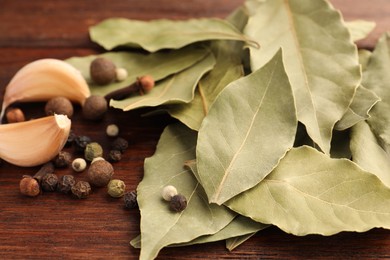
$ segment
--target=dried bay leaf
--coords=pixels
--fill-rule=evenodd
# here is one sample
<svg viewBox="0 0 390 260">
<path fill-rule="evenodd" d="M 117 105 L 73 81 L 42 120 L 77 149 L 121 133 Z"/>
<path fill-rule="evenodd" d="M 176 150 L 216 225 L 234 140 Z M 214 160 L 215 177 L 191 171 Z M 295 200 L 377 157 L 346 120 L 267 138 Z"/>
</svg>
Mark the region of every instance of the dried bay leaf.
<svg viewBox="0 0 390 260">
<path fill-rule="evenodd" d="M 369 112 L 381 99 L 372 91 L 368 89 L 361 85 L 357 89 L 354 97 L 348 109 L 341 119 L 335 124 L 335 129 L 341 131 L 351 127 L 359 122 L 369 118 Z"/>
<path fill-rule="evenodd" d="M 390 228 L 390 190 L 375 175 L 363 170 L 350 160 L 342 159 L 332 159 L 313 148 L 303 146 L 289 151 L 272 173 L 267 176 L 262 182 L 252 189 L 234 198 L 226 203 L 227 206 L 241 214 L 263 223 L 274 224 L 286 232 L 300 236 L 310 234 L 332 235 L 342 231 L 350 231 L 363 232 L 376 227 Z"/>
<path fill-rule="evenodd" d="M 348 29 L 350 31 L 351 37 L 353 41 L 357 41 L 365 38 L 372 32 L 376 25 L 376 23 L 374 22 L 362 20 L 352 20 L 354 21 L 349 21 L 345 22 Z"/>
<path fill-rule="evenodd" d="M 240 236 L 227 239 L 226 240 L 225 245 L 226 243 L 226 248 L 230 251 L 232 251 L 240 245 L 242 244 L 256 234 L 258 232 L 254 232 L 249 234 Z"/>
<path fill-rule="evenodd" d="M 157 146 L 155 154 L 145 160 L 144 169 L 144 177 L 137 188 L 137 198 L 141 214 L 141 248 L 140 259 L 152 259 L 156 257 L 161 248 L 173 244 L 188 242 L 200 236 L 215 233 L 232 221 L 236 214 L 231 211 L 224 206 L 220 206 L 213 204 L 208 204 L 206 194 L 189 169 L 183 167 L 184 161 L 195 159 L 195 149 L 197 138 L 197 133 L 180 124 L 175 124 L 167 127 L 164 131 Z M 180 193 L 187 197 L 187 208 L 183 211 L 179 213 L 170 211 L 168 203 L 161 198 L 161 190 L 167 185 L 174 185 Z"/>
<path fill-rule="evenodd" d="M 297 120 L 295 112 L 295 104 L 288 78 L 284 70 L 281 51 L 279 51 L 272 60 L 262 68 L 245 77 L 230 83 L 218 96 L 211 107 L 200 128 L 196 153 L 198 174 L 202 185 L 207 193 L 209 201 L 213 203 L 221 204 L 240 193 L 258 184 L 277 165 L 279 161 L 293 145 L 297 126 Z"/>
<path fill-rule="evenodd" d="M 108 50 L 112 49 L 119 46 L 125 46 L 135 48 L 142 48 L 150 52 L 154 52 L 163 49 L 177 49 L 196 42 L 211 40 L 234 40 L 247 42 L 257 47 L 259 46 L 256 42 L 252 41 L 229 23 L 223 20 L 215 18 L 209 18 L 193 19 L 177 21 L 165 19 L 146 21 L 142 21 L 120 18 L 109 18 L 90 28 L 90 36 L 92 40 Z"/>
<path fill-rule="evenodd" d="M 202 236 L 195 239 L 187 243 L 178 244 L 172 246 L 183 246 L 208 243 L 233 238 L 241 237 L 247 235 L 252 235 L 257 232 L 266 228 L 270 226 L 254 221 L 249 218 L 242 216 L 238 216 L 231 221 L 228 225 L 216 233 L 211 235 Z"/>
<path fill-rule="evenodd" d="M 231 82 L 238 79 L 243 76 L 243 70 L 241 64 L 231 62 L 227 57 L 231 54 L 220 49 L 217 54 L 217 61 L 216 65 L 211 72 L 201 79 L 196 90 L 194 99 L 189 103 L 172 105 L 167 108 L 168 113 L 173 117 L 178 119 L 189 127 L 194 130 L 199 130 L 201 124 L 204 118 L 207 114 L 212 104 L 219 93 Z"/>
<path fill-rule="evenodd" d="M 243 43 L 236 41 L 213 41 L 210 47 L 216 58 L 216 64 L 211 72 L 201 79 L 196 90 L 194 99 L 189 103 L 173 105 L 166 108 L 168 112 L 172 117 L 176 118 L 194 130 L 199 130 L 200 126 L 210 107 L 219 93 L 231 82 L 243 76 L 243 71 L 241 59 L 243 48 Z M 243 8 L 241 7 L 234 11 L 227 19 L 231 23 L 241 31 L 244 27 L 248 18 Z"/>
<path fill-rule="evenodd" d="M 390 113 L 389 115 L 390 107 L 390 85 L 387 83 L 390 82 L 390 52 L 389 48 L 390 44 L 390 37 L 388 34 L 384 34 L 379 40 L 377 45 L 371 56 L 366 69 L 363 74 L 363 85 L 377 94 L 381 100 L 370 111 L 370 118 L 367 120 L 374 134 L 381 139 L 381 145 L 383 141 L 385 145 L 384 149 L 387 150 L 390 145 Z"/>
<path fill-rule="evenodd" d="M 205 58 L 192 66 L 186 69 L 168 77 L 156 83 L 155 87 L 148 93 L 142 96 L 134 96 L 121 100 L 110 100 L 110 106 L 127 111 L 142 107 L 155 107 L 163 104 L 182 103 L 187 103 L 193 100 L 195 89 L 201 77 L 215 66 L 215 59 L 211 52 Z"/>
<path fill-rule="evenodd" d="M 368 50 L 364 49 L 359 49 L 358 53 L 359 57 L 359 62 L 361 65 L 363 73 L 365 71 L 369 61 L 372 54 L 372 52 Z"/>
<path fill-rule="evenodd" d="M 115 90 L 129 85 L 136 81 L 136 78 L 145 75 L 150 75 L 157 81 L 165 78 L 168 76 L 184 70 L 195 64 L 205 58 L 210 52 L 208 49 L 202 48 L 187 47 L 182 49 L 174 51 L 149 54 L 145 54 L 132 52 L 109 52 L 99 55 L 93 55 L 82 57 L 73 57 L 65 61 L 79 70 L 87 81 L 90 87 L 92 94 L 99 95 L 104 95 Z M 90 64 L 97 56 L 107 58 L 114 62 L 117 67 L 125 68 L 128 72 L 128 76 L 124 81 L 118 82 L 114 82 L 105 86 L 99 86 L 93 83 L 90 77 Z"/>
<path fill-rule="evenodd" d="M 353 161 L 357 163 L 361 167 L 365 170 L 370 172 L 376 175 L 386 186 L 390 187 L 390 157 L 388 153 L 381 147 L 377 140 L 375 136 L 372 132 L 368 124 L 364 121 L 363 121 L 352 127 L 350 147 L 351 149 Z"/>
<path fill-rule="evenodd" d="M 360 82 L 361 76 L 356 47 L 351 40 L 349 32 L 345 26 L 339 13 L 325 0 L 275 0 L 266 1 L 258 6 L 257 12 L 250 17 L 244 33 L 258 41 L 261 45 L 260 49 L 250 48 L 251 67 L 253 71 L 261 67 L 282 47 L 284 52 L 284 63 L 293 89 L 297 107 L 298 118 L 306 127 L 309 135 L 325 153 L 329 153 L 332 130 L 335 123 L 340 120 L 350 104 L 356 89 Z"/>
</svg>

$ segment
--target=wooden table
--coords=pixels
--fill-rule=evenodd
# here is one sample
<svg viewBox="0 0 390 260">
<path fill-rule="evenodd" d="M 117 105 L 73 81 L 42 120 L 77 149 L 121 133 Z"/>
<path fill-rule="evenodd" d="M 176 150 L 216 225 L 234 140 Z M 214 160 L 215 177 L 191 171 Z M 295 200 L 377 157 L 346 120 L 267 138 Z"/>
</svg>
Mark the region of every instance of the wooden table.
<svg viewBox="0 0 390 260">
<path fill-rule="evenodd" d="M 135 210 L 124 210 L 122 200 L 109 198 L 104 189 L 96 190 L 87 200 L 76 200 L 67 195 L 56 193 L 46 193 L 34 198 L 28 198 L 21 195 L 18 186 L 22 175 L 33 174 L 39 168 L 22 168 L 3 163 L 0 167 L 0 259 L 137 259 L 140 251 L 129 246 L 129 241 L 139 233 L 139 212 Z M 98 1 L 0 0 L 0 92 L 2 97 L 5 87 L 17 70 L 27 63 L 37 59 L 47 57 L 63 59 L 70 57 L 102 52 L 100 48 L 89 41 L 87 28 L 106 18 L 117 16 L 146 20 L 156 18 L 166 18 L 183 19 L 193 17 L 224 17 L 243 2 L 243 0 L 128 0 L 119 1 L 103 0 Z M 160 252 L 159 259 L 207 259 L 322 258 L 342 259 L 351 258 L 390 258 L 390 231 L 377 229 L 364 233 L 343 233 L 330 237 L 315 236 L 297 237 L 286 234 L 276 228 L 270 228 L 259 233 L 232 252 L 228 252 L 222 242 L 178 248 L 166 248 Z M 124 155 L 123 160 L 115 164 L 115 176 L 125 181 L 129 190 L 135 189 L 142 177 L 144 158 L 152 155 L 159 137 L 164 127 L 173 120 L 166 116 L 147 118 L 139 117 L 145 110 L 123 113 L 111 110 L 102 122 L 92 123 L 83 121 L 80 115 L 80 107 L 76 107 L 72 128 L 78 134 L 88 135 L 108 149 L 110 141 L 104 134 L 105 126 L 110 123 L 117 123 L 121 130 L 121 135 L 130 141 L 130 148 Z M 386 0 L 332 0 L 335 6 L 341 9 L 346 20 L 361 18 L 377 22 L 377 28 L 368 38 L 358 43 L 360 47 L 373 48 L 379 36 L 390 28 L 390 2 Z M 28 118 L 43 116 L 43 103 L 22 105 Z M 71 169 L 57 170 L 58 175 L 69 173 Z M 85 173 L 75 177 L 79 179 L 85 179 Z"/>
</svg>

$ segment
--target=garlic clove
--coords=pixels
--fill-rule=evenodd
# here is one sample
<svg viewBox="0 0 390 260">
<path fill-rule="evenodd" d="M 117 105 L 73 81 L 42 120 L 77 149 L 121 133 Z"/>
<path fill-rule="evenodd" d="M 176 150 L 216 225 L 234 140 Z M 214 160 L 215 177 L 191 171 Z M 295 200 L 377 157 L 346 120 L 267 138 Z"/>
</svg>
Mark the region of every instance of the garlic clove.
<svg viewBox="0 0 390 260">
<path fill-rule="evenodd" d="M 23 122 L 0 125 L 0 158 L 12 164 L 19 166 L 27 167 L 40 165 L 49 161 L 52 159 L 61 151 L 65 144 L 69 135 L 71 126 L 71 120 L 64 115 L 55 115 L 41 118 Z"/>
<path fill-rule="evenodd" d="M 16 73 L 7 86 L 5 92 L 0 119 L 2 119 L 6 108 L 11 104 L 15 102 L 47 101 L 51 98 L 61 96 L 65 97 L 72 101 L 83 105 L 86 98 L 90 96 L 90 90 L 88 84 L 79 71 L 69 64 L 61 60 L 48 58 L 34 61 L 24 66 Z"/>
</svg>

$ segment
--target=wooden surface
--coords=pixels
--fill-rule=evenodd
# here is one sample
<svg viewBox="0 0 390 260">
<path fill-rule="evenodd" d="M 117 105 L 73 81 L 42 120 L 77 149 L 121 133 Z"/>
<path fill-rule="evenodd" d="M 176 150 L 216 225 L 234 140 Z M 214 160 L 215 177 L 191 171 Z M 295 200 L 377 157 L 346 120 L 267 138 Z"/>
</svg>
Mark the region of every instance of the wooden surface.
<svg viewBox="0 0 390 260">
<path fill-rule="evenodd" d="M 104 189 L 97 189 L 87 200 L 76 200 L 66 195 L 55 193 L 46 193 L 34 198 L 28 198 L 20 195 L 18 186 L 22 175 L 33 174 L 38 168 L 20 168 L 4 162 L 0 167 L 0 259 L 137 259 L 140 251 L 129 246 L 129 241 L 139 233 L 139 212 L 135 210 L 125 210 L 121 199 L 110 199 Z M 118 1 L 104 0 L 98 1 L 0 0 L 0 98 L 2 99 L 5 87 L 12 77 L 21 66 L 36 59 L 48 57 L 64 59 L 70 57 L 102 52 L 100 48 L 88 40 L 88 27 L 106 18 L 117 16 L 146 20 L 157 18 L 184 19 L 194 17 L 224 17 L 244 0 L 126 0 Z M 228 252 L 222 242 L 178 248 L 169 248 L 161 250 L 158 259 L 285 259 L 309 259 L 318 258 L 345 259 L 349 258 L 364 259 L 390 258 L 390 231 L 375 229 L 365 233 L 343 233 L 330 237 L 313 236 L 295 237 L 284 233 L 276 228 L 270 228 L 259 233 L 232 252 Z M 139 117 L 145 110 L 123 113 L 111 110 L 102 122 L 92 123 L 83 121 L 80 115 L 80 107 L 76 107 L 72 128 L 78 134 L 88 135 L 108 149 L 111 140 L 104 135 L 105 126 L 110 123 L 117 123 L 121 130 L 121 135 L 130 141 L 130 148 L 125 153 L 122 161 L 115 164 L 115 177 L 125 181 L 129 190 L 135 189 L 142 177 L 144 158 L 152 155 L 163 128 L 173 120 L 166 116 L 147 118 Z M 377 22 L 377 28 L 368 38 L 358 43 L 360 47 L 373 48 L 379 36 L 390 28 L 390 0 L 332 0 L 335 6 L 341 9 L 346 20 L 363 19 Z M 43 116 L 43 103 L 22 105 L 28 118 Z M 71 174 L 71 169 L 57 170 L 58 175 Z M 81 173 L 76 178 L 85 180 L 85 173 Z M 25 147 L 33 151 L 34 147 Z"/>
</svg>

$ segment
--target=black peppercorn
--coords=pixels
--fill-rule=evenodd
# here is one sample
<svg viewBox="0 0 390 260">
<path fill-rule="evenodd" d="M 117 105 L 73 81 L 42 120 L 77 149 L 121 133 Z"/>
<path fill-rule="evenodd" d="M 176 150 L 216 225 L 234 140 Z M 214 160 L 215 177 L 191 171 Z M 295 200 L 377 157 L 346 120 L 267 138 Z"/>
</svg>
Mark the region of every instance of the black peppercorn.
<svg viewBox="0 0 390 260">
<path fill-rule="evenodd" d="M 120 151 L 116 150 L 111 150 L 109 153 L 109 160 L 113 162 L 117 162 L 121 160 L 122 156 L 122 153 Z"/>
<path fill-rule="evenodd" d="M 58 182 L 58 178 L 57 175 L 53 174 L 54 173 L 49 173 L 42 177 L 41 183 L 41 187 L 43 191 L 47 191 L 51 192 L 56 190 Z"/>
<path fill-rule="evenodd" d="M 185 197 L 182 194 L 178 194 L 174 196 L 170 199 L 169 206 L 172 211 L 179 212 L 183 211 L 187 206 L 187 201 Z"/>
<path fill-rule="evenodd" d="M 75 151 L 80 153 L 84 153 L 84 151 L 87 145 L 92 142 L 91 138 L 87 136 L 78 136 L 74 139 L 74 143 Z"/>
<path fill-rule="evenodd" d="M 137 199 L 137 195 L 136 191 L 132 191 L 125 193 L 124 198 L 124 200 L 125 208 L 130 209 L 134 209 L 134 208 L 138 207 Z"/>
<path fill-rule="evenodd" d="M 67 147 L 72 145 L 75 140 L 77 136 L 72 130 L 70 132 L 66 143 L 65 146 L 67 146 Z"/>
<path fill-rule="evenodd" d="M 121 152 L 122 154 L 128 147 L 128 141 L 126 139 L 119 137 L 117 138 L 113 141 L 111 145 L 112 149 L 113 150 L 117 150 Z"/>
<path fill-rule="evenodd" d="M 88 197 L 90 195 L 91 191 L 91 187 L 89 183 L 85 181 L 79 181 L 74 185 L 72 186 L 71 191 L 74 196 L 79 199 L 83 199 Z"/>
<path fill-rule="evenodd" d="M 71 175 L 63 175 L 59 180 L 57 186 L 57 191 L 61 192 L 62 193 L 68 193 L 70 192 L 73 185 L 75 185 L 75 180 L 73 176 Z"/>
<path fill-rule="evenodd" d="M 54 166 L 58 168 L 63 168 L 68 167 L 71 163 L 72 159 L 72 155 L 68 152 L 64 151 L 60 151 L 58 155 L 53 159 Z"/>
</svg>

